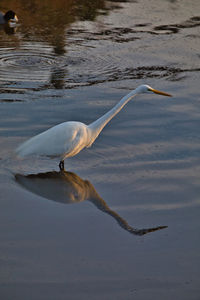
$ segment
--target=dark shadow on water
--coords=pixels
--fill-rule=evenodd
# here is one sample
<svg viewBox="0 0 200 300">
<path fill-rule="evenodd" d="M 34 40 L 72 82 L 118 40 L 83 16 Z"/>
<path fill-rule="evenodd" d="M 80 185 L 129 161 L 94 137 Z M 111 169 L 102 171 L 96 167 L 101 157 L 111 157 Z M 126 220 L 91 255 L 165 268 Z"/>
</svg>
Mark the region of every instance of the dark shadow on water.
<svg viewBox="0 0 200 300">
<path fill-rule="evenodd" d="M 51 71 L 50 82 L 49 87 L 51 87 L 51 86 L 55 88 L 56 89 L 63 89 L 65 86 L 65 82 L 66 70 L 61 68 L 59 69 L 60 68 L 56 68 Z"/>
<path fill-rule="evenodd" d="M 88 180 L 84 180 L 80 177 L 74 173 L 70 172 L 63 171 L 59 172 L 54 171 L 45 173 L 33 174 L 28 175 L 16 174 L 15 178 L 18 183 L 25 188 L 35 194 L 43 197 L 47 199 L 51 200 L 65 204 L 69 204 L 81 202 L 87 200 L 93 203 L 97 208 L 103 212 L 108 214 L 113 217 L 122 228 L 132 234 L 141 236 L 142 235 L 162 229 L 167 228 L 167 226 L 161 226 L 150 228 L 141 229 L 137 229 L 132 227 L 118 214 L 115 211 L 111 210 L 104 200 L 100 196 L 97 192 L 92 184 Z"/>
<path fill-rule="evenodd" d="M 17 29 L 17 25 L 13 26 L 15 25 L 10 26 L 9 24 L 3 24 L 5 25 L 0 25 L 0 32 L 2 30 L 8 35 L 12 35 L 16 33 Z"/>
<path fill-rule="evenodd" d="M 165 31 L 165 34 L 175 34 L 179 32 L 181 28 L 182 29 L 186 29 L 188 28 L 199 27 L 200 25 L 200 17 L 198 16 L 193 16 L 195 17 L 191 17 L 190 19 L 178 24 L 168 24 L 156 26 L 155 25 L 154 30 L 159 31 Z"/>
</svg>

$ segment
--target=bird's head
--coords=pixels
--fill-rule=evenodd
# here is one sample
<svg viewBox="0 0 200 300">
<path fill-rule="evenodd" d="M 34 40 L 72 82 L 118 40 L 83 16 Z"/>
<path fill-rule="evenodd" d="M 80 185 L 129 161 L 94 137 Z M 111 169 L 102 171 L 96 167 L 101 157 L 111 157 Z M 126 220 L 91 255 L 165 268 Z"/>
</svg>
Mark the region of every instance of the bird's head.
<svg viewBox="0 0 200 300">
<path fill-rule="evenodd" d="M 17 16 L 15 12 L 11 10 L 10 10 L 5 13 L 4 18 L 6 21 L 6 22 L 10 21 L 14 22 L 18 22 L 18 20 Z"/>
<path fill-rule="evenodd" d="M 140 86 L 136 88 L 136 93 L 140 94 L 145 93 L 151 94 L 153 93 L 165 96 L 167 96 L 171 97 L 171 95 L 167 93 L 154 89 L 148 85 L 140 85 Z"/>
</svg>

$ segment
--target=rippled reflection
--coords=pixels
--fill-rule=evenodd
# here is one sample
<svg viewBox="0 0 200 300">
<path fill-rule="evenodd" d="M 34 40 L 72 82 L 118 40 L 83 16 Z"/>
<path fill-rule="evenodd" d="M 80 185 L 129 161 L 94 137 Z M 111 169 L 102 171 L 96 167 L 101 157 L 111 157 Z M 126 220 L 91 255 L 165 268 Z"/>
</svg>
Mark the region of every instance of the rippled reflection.
<svg viewBox="0 0 200 300">
<path fill-rule="evenodd" d="M 59 89 L 93 85 L 106 82 L 147 79 L 152 78 L 164 79 L 172 81 L 183 80 L 191 72 L 199 72 L 197 60 L 197 55 L 191 57 L 193 65 L 179 64 L 175 58 L 173 62 L 170 56 L 165 53 L 165 47 L 160 42 L 169 43 L 168 35 L 186 34 L 188 29 L 197 29 L 192 35 L 187 35 L 188 44 L 197 40 L 199 36 L 197 32 L 200 23 L 200 17 L 186 14 L 172 22 L 167 19 L 160 17 L 160 21 L 155 21 L 157 13 L 149 6 L 148 17 L 145 13 L 142 2 L 133 1 L 79 0 L 56 0 L 35 1 L 9 0 L 9 6 L 16 11 L 19 18 L 19 25 L 16 29 L 8 27 L 4 28 L 5 33 L 0 32 L 0 89 L 13 86 L 18 90 L 23 88 L 37 90 L 52 88 Z M 127 11 L 123 12 L 123 2 L 128 2 L 128 6 L 133 14 L 133 18 L 126 18 Z M 115 11 L 120 8 L 120 23 L 116 22 Z M 7 9 L 7 0 L 1 0 L 0 7 Z M 157 53 L 159 58 L 155 61 L 148 54 Z M 177 5 L 175 1 L 167 0 L 171 3 L 169 7 Z M 176 47 L 171 40 L 169 47 Z"/>
<path fill-rule="evenodd" d="M 71 0 L 56 0 L 58 1 L 50 0 L 45 1 L 35 0 L 24 1 L 22 0 L 9 0 L 9 6 L 16 10 L 21 24 L 20 30 L 23 39 L 30 40 L 32 41 L 34 36 L 37 37 L 42 37 L 42 40 L 45 41 L 54 46 L 55 53 L 59 54 L 63 54 L 65 52 L 64 48 L 65 44 L 64 42 L 65 38 L 65 29 L 72 23 L 78 20 L 84 20 L 94 21 L 97 15 L 103 13 L 104 15 L 108 11 L 108 7 L 106 7 L 106 0 L 88 0 L 84 1 L 80 0 L 75 1 Z M 7 6 L 7 0 L 2 0 L 1 5 Z"/>
<path fill-rule="evenodd" d="M 104 200 L 100 196 L 97 192 L 92 184 L 88 180 L 84 180 L 74 173 L 70 172 L 63 171 L 59 172 L 54 171 L 54 172 L 41 173 L 37 174 L 26 175 L 16 174 L 15 177 L 18 183 L 24 187 L 28 190 L 34 193 L 47 199 L 66 204 L 75 203 L 81 202 L 87 200 L 91 202 L 99 209 L 103 212 L 108 214 L 113 217 L 122 228 L 131 233 L 137 235 L 143 235 L 155 231 L 166 228 L 168 226 L 160 226 L 151 228 L 143 229 L 137 229 L 132 227 L 118 214 L 115 211 L 111 210 Z"/>
<path fill-rule="evenodd" d="M 83 78 L 80 75 L 80 68 L 85 69 L 85 65 L 79 65 L 84 62 L 84 57 L 80 59 L 78 54 L 71 58 L 67 53 L 67 46 L 77 44 L 77 37 L 67 32 L 71 24 L 79 20 L 84 21 L 94 21 L 97 16 L 101 14 L 105 15 L 113 7 L 106 5 L 106 0 L 88 0 L 84 1 L 80 0 L 75 1 L 57 0 L 58 1 L 50 0 L 43 1 L 37 0 L 32 0 L 25 2 L 21 0 L 14 1 L 10 0 L 8 5 L 16 11 L 19 18 L 19 22 L 18 33 L 12 39 L 3 35 L 0 31 L 0 79 L 2 87 L 15 84 L 16 88 L 20 88 L 27 80 L 26 88 L 37 89 L 52 87 L 56 89 L 64 88 L 66 84 L 70 87 L 74 86 L 76 81 L 78 81 L 78 85 L 89 76 Z M 1 27 L 8 36 L 16 32 L 16 28 L 12 28 L 8 26 Z M 4 0 L 0 2 L 0 7 L 6 8 L 8 4 Z M 68 72 L 69 68 L 71 73 L 67 81 L 65 77 Z M 77 75 L 78 79 L 73 77 Z"/>
<path fill-rule="evenodd" d="M 2 30 L 8 35 L 12 35 L 16 33 L 18 26 L 17 24 L 12 24 L 8 23 L 7 25 L 7 23 L 3 25 L 0 25 L 0 31 Z"/>
<path fill-rule="evenodd" d="M 144 79 L 146 81 L 150 78 L 164 79 L 172 81 L 184 80 L 192 72 L 199 72 L 198 61 L 198 55 L 190 57 L 194 64 L 177 63 L 180 57 L 172 59 L 165 51 L 165 46 L 160 42 L 169 43 L 168 35 L 174 35 L 187 34 L 188 44 L 196 42 L 199 36 L 197 32 L 200 25 L 200 16 L 184 14 L 180 19 L 172 21 L 161 17 L 160 21 L 155 22 L 156 12 L 149 6 L 151 19 L 145 15 L 145 10 L 139 2 L 130 1 L 128 6 L 135 16 L 142 14 L 140 19 L 126 19 L 127 12 L 123 12 L 123 3 L 128 1 L 109 1 L 101 0 L 73 1 L 57 0 L 35 1 L 31 0 L 27 2 L 20 0 L 13 1 L 8 4 L 18 13 L 20 24 L 15 35 L 15 28 L 6 28 L 7 35 L 0 32 L 0 88 L 3 89 L 12 86 L 17 89 L 25 89 L 40 90 L 48 88 L 62 89 L 93 85 L 109 82 Z M 119 11 L 120 23 L 116 22 L 116 16 L 112 19 L 117 7 L 122 9 Z M 158 53 L 158 60 L 153 60 L 150 53 Z M 7 8 L 7 0 L 2 0 L 0 6 Z M 168 47 L 174 49 L 175 45 L 172 38 Z M 188 35 L 188 29 L 197 29 L 192 34 Z M 169 7 L 176 6 L 175 2 Z M 188 53 L 186 48 L 184 53 Z M 185 45 L 183 41 L 183 50 Z"/>
</svg>

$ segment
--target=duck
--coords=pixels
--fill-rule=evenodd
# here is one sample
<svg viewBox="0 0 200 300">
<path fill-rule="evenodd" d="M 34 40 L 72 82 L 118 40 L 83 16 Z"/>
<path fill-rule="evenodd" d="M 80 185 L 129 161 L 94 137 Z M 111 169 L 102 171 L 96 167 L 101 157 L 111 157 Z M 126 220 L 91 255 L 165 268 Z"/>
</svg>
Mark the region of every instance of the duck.
<svg viewBox="0 0 200 300">
<path fill-rule="evenodd" d="M 12 22 L 16 22 L 14 23 L 18 22 L 18 20 L 17 16 L 15 12 L 11 10 L 7 11 L 5 14 L 2 12 L 0 12 L 0 24 L 3 25 L 1 24 L 6 24 L 11 21 Z"/>
</svg>

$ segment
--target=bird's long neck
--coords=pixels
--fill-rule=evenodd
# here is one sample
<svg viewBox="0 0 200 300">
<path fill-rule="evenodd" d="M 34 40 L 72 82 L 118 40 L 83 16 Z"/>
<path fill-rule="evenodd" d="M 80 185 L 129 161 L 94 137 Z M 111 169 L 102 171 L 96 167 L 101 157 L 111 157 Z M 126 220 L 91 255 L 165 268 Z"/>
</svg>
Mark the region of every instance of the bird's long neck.
<svg viewBox="0 0 200 300">
<path fill-rule="evenodd" d="M 88 126 L 91 130 L 94 137 L 95 138 L 99 135 L 102 130 L 106 125 L 114 116 L 120 112 L 120 111 L 124 106 L 126 104 L 137 94 L 136 91 L 137 90 L 134 90 L 132 91 L 121 99 L 114 107 L 101 117 L 92 123 Z"/>
</svg>

